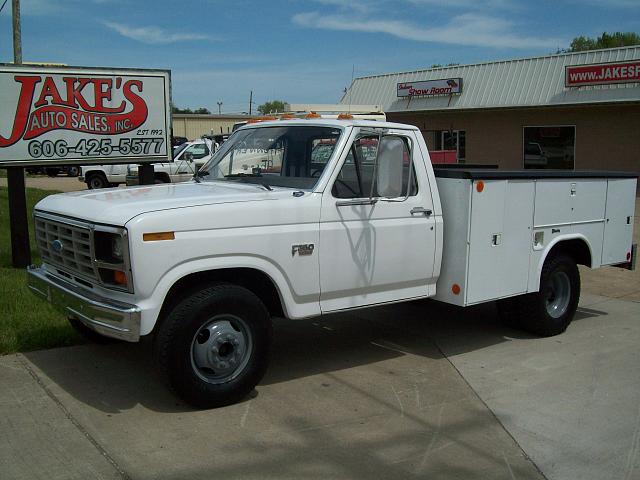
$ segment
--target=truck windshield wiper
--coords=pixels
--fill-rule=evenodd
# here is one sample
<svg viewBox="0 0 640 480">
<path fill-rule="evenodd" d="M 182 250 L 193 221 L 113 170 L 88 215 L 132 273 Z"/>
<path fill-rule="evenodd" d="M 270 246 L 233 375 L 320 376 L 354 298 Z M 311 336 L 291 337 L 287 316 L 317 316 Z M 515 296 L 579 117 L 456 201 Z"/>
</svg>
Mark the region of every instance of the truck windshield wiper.
<svg viewBox="0 0 640 480">
<path fill-rule="evenodd" d="M 209 175 L 211 173 L 208 171 L 204 171 L 200 170 L 194 174 L 193 179 L 198 183 L 202 182 L 201 181 L 201 178 Z"/>
<path fill-rule="evenodd" d="M 234 173 L 236 174 L 231 174 L 225 175 L 225 178 L 232 178 L 251 177 L 261 177 L 263 176 L 259 173 Z"/>
</svg>

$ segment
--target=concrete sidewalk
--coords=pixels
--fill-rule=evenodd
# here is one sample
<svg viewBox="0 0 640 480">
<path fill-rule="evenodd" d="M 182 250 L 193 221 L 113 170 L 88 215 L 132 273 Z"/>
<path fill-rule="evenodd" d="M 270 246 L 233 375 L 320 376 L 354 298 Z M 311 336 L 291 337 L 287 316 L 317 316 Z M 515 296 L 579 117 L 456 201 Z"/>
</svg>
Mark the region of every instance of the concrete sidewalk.
<svg viewBox="0 0 640 480">
<path fill-rule="evenodd" d="M 0 460 L 4 478 L 130 478 L 134 479 L 235 478 L 320 478 L 539 479 L 543 477 L 471 388 L 426 336 L 419 336 L 370 316 L 341 315 L 314 322 L 278 321 L 274 359 L 268 375 L 257 389 L 257 397 L 227 408 L 196 412 L 179 402 L 154 378 L 147 345 L 114 344 L 109 346 L 89 345 L 9 356 L 0 359 L 0 381 L 3 385 L 0 420 Z M 429 305 L 410 321 L 419 324 Z"/>
<path fill-rule="evenodd" d="M 585 294 L 576 320 L 565 334 L 544 340 L 499 325 L 492 305 L 462 309 L 426 301 L 332 316 L 311 322 L 277 321 L 274 360 L 255 397 L 236 405 L 210 411 L 195 411 L 179 402 L 154 377 L 148 344 L 88 345 L 0 357 L 0 470 L 2 479 L 132 478 L 318 478 L 541 479 L 629 479 L 640 478 L 640 383 L 638 346 L 640 338 L 640 303 Z"/>
</svg>

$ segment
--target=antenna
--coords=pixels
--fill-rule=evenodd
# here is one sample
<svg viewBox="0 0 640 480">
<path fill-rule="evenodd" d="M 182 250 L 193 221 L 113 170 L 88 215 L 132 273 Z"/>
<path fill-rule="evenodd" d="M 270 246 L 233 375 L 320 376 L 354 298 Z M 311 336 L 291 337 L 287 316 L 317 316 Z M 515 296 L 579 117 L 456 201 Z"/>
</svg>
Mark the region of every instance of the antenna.
<svg viewBox="0 0 640 480">
<path fill-rule="evenodd" d="M 348 104 L 349 108 L 349 112 L 348 112 L 350 115 L 352 96 L 352 89 L 354 78 L 355 68 L 355 64 L 352 64 L 352 68 L 351 83 L 349 89 L 349 100 Z"/>
</svg>

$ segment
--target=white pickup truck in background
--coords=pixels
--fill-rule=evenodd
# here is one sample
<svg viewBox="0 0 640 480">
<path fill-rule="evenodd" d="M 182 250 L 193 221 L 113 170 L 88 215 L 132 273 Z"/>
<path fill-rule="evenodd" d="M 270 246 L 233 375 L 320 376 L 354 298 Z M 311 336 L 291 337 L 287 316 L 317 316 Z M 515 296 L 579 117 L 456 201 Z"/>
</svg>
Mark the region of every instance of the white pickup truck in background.
<svg viewBox="0 0 640 480">
<path fill-rule="evenodd" d="M 267 369 L 272 336 L 271 316 L 304 319 L 328 313 L 430 297 L 463 307 L 496 300 L 502 316 L 513 325 L 544 336 L 562 333 L 572 321 L 580 295 L 579 263 L 596 269 L 607 264 L 633 268 L 636 252 L 632 239 L 637 176 L 619 172 L 517 171 L 433 168 L 422 134 L 416 127 L 394 123 L 353 120 L 297 119 L 250 124 L 237 130 L 190 182 L 94 192 L 77 192 L 48 196 L 35 207 L 35 234 L 43 265 L 29 269 L 29 288 L 63 310 L 79 331 L 133 341 L 154 333 L 154 356 L 173 389 L 187 402 L 204 408 L 237 402 L 256 386 Z"/>
<path fill-rule="evenodd" d="M 158 163 L 154 165 L 154 172 L 156 183 L 175 183 L 191 179 L 199 167 L 208 161 L 216 150 L 216 144 L 208 139 L 199 139 L 194 141 L 184 143 L 173 148 L 173 162 Z M 79 181 L 86 183 L 88 189 L 93 189 L 113 187 L 126 183 L 132 185 L 138 185 L 138 164 L 122 165 L 97 165 L 81 166 Z"/>
</svg>

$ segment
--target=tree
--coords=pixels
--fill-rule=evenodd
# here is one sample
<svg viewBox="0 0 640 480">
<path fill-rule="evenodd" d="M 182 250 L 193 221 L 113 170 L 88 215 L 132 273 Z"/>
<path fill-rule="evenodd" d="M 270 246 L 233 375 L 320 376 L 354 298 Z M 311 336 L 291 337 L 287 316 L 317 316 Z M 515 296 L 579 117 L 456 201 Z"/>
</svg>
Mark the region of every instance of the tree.
<svg viewBox="0 0 640 480">
<path fill-rule="evenodd" d="M 189 108 L 180 108 L 172 104 L 172 113 L 181 114 L 211 114 L 211 113 L 208 109 L 203 107 L 193 110 Z"/>
<path fill-rule="evenodd" d="M 617 32 L 610 34 L 604 31 L 603 34 L 596 38 L 592 38 L 584 36 L 575 37 L 572 41 L 569 49 L 558 50 L 560 51 L 557 53 L 570 52 L 576 52 L 600 49 L 621 47 L 624 46 L 640 45 L 640 35 L 633 32 Z"/>
<path fill-rule="evenodd" d="M 278 100 L 274 100 L 272 101 L 268 101 L 261 105 L 257 107 L 258 111 L 259 112 L 264 115 L 266 114 L 278 112 L 284 112 L 285 106 L 285 102 Z"/>
</svg>

